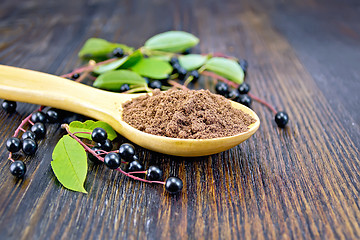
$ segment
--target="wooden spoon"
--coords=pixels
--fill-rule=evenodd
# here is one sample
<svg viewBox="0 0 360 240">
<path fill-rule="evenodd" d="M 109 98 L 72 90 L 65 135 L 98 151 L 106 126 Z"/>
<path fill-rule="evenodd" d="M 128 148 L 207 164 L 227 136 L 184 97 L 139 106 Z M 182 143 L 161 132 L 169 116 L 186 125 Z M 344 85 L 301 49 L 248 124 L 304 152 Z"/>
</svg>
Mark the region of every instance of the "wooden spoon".
<svg viewBox="0 0 360 240">
<path fill-rule="evenodd" d="M 199 156 L 208 155 L 221 152 L 231 148 L 239 144 L 247 139 L 256 132 L 261 122 L 255 112 L 241 104 L 235 102 L 231 102 L 233 107 L 240 109 L 253 117 L 257 121 L 249 126 L 249 130 L 234 136 L 209 139 L 183 139 L 158 136 L 143 132 L 134 128 L 122 120 L 122 103 L 139 96 L 141 94 L 120 94 L 101 90 L 63 78 L 45 73 L 8 66 L 0 65 L 0 98 L 8 100 L 17 101 L 49 106 L 85 115 L 101 121 L 107 122 L 119 133 L 131 141 L 145 148 L 166 154 L 180 156 Z"/>
</svg>

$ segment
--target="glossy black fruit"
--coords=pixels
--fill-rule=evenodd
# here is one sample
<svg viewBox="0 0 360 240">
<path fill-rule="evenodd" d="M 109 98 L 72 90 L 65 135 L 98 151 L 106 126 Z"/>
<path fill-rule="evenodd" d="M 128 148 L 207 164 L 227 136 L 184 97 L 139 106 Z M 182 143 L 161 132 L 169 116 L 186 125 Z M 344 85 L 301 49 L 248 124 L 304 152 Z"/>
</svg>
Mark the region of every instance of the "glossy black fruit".
<svg viewBox="0 0 360 240">
<path fill-rule="evenodd" d="M 29 139 L 36 140 L 36 136 L 35 133 L 34 133 L 31 131 L 27 131 L 23 133 L 21 137 L 23 139 L 21 140 Z"/>
<path fill-rule="evenodd" d="M 108 139 L 106 139 L 106 141 L 102 143 L 97 143 L 96 146 L 97 147 L 100 149 L 101 149 L 108 152 L 112 150 L 113 146 L 112 142 Z"/>
<path fill-rule="evenodd" d="M 182 180 L 176 177 L 170 177 L 166 180 L 165 184 L 165 188 L 169 193 L 173 194 L 177 193 L 181 191 L 183 187 L 183 183 Z"/>
<path fill-rule="evenodd" d="M 185 52 L 184 50 L 182 54 L 185 55 L 187 55 L 191 53 L 192 51 L 192 49 L 190 48 L 188 49 L 185 50 Z"/>
<path fill-rule="evenodd" d="M 163 173 L 161 169 L 156 166 L 150 166 L 147 171 L 147 174 L 146 175 L 149 180 L 153 181 L 157 181 L 161 180 Z"/>
<path fill-rule="evenodd" d="M 151 81 L 148 86 L 153 89 L 161 89 L 162 85 L 161 81 L 157 80 L 153 80 L 155 81 Z"/>
<path fill-rule="evenodd" d="M 32 126 L 30 130 L 34 133 L 35 133 L 36 137 L 36 140 L 43 139 L 45 136 L 46 132 L 46 128 L 44 124 L 39 122 L 37 123 L 36 123 Z"/>
<path fill-rule="evenodd" d="M 120 93 L 125 92 L 129 90 L 130 90 L 130 86 L 127 84 L 122 84 L 120 87 L 119 93 L 120 91 Z"/>
<path fill-rule="evenodd" d="M 243 69 L 244 73 L 247 72 L 248 67 L 248 63 L 247 60 L 243 59 L 240 59 L 238 62 L 242 69 Z"/>
<path fill-rule="evenodd" d="M 238 101 L 236 101 L 248 107 L 251 107 L 252 100 L 251 97 L 247 96 L 249 95 L 244 94 L 242 96 L 241 94 L 238 98 Z"/>
<path fill-rule="evenodd" d="M 193 70 L 189 72 L 189 76 L 192 76 L 193 78 L 192 82 L 195 82 L 199 79 L 200 75 L 198 71 L 197 70 Z"/>
<path fill-rule="evenodd" d="M 221 95 L 225 96 L 227 95 L 229 91 L 229 87 L 226 83 L 222 82 L 218 82 L 215 87 L 215 89 L 216 93 Z"/>
<path fill-rule="evenodd" d="M 112 52 L 112 55 L 115 57 L 120 58 L 124 56 L 124 52 L 123 49 L 119 48 L 115 48 Z"/>
<path fill-rule="evenodd" d="M 31 121 L 35 123 L 39 122 L 44 123 L 46 122 L 46 115 L 42 112 L 38 111 L 38 112 L 33 113 L 31 117 Z"/>
<path fill-rule="evenodd" d="M 26 171 L 26 166 L 23 162 L 18 160 L 19 161 L 14 161 L 10 166 L 10 170 L 11 174 L 19 178 L 23 177 L 25 175 Z"/>
<path fill-rule="evenodd" d="M 187 72 L 185 68 L 184 70 L 184 68 L 180 66 L 177 70 L 178 75 L 178 79 L 180 80 L 184 80 L 186 76 Z"/>
<path fill-rule="evenodd" d="M 170 61 L 170 63 L 173 67 L 174 65 L 175 64 L 179 64 L 179 62 L 178 58 L 174 57 L 172 57 Z"/>
<path fill-rule="evenodd" d="M 275 116 L 275 121 L 278 126 L 278 127 L 283 128 L 286 126 L 289 120 L 288 114 L 286 112 L 282 111 L 278 112 L 277 112 Z"/>
<path fill-rule="evenodd" d="M 134 146 L 128 143 L 123 143 L 119 148 L 119 154 L 122 159 L 126 161 L 132 161 L 135 154 L 135 150 Z"/>
<path fill-rule="evenodd" d="M 138 161 L 134 160 L 135 161 L 131 161 L 128 166 L 127 170 L 128 172 L 132 172 L 143 171 L 144 169 L 144 168 Z"/>
<path fill-rule="evenodd" d="M 21 149 L 22 145 L 22 143 L 20 139 L 16 137 L 9 137 L 11 138 L 7 139 L 6 143 L 6 147 L 8 151 L 13 153 L 17 152 Z"/>
<path fill-rule="evenodd" d="M 78 73 L 74 73 L 76 74 L 73 74 L 71 78 L 74 80 L 78 79 L 80 76 L 80 74 Z"/>
<path fill-rule="evenodd" d="M 5 100 L 2 103 L 2 107 L 6 112 L 11 113 L 15 112 L 16 111 L 17 103 L 13 101 L 9 101 Z"/>
<path fill-rule="evenodd" d="M 247 94 L 250 90 L 250 85 L 246 83 L 241 83 L 243 84 L 240 84 L 238 88 L 238 92 L 241 94 Z"/>
<path fill-rule="evenodd" d="M 58 109 L 52 108 L 50 108 L 46 113 L 47 121 L 50 123 L 54 123 L 59 122 L 62 117 L 62 111 Z"/>
<path fill-rule="evenodd" d="M 95 128 L 92 132 L 91 136 L 93 141 L 97 142 L 98 143 L 104 143 L 107 139 L 107 132 L 102 128 Z"/>
<path fill-rule="evenodd" d="M 240 95 L 238 91 L 235 89 L 234 89 L 230 91 L 227 96 L 230 100 L 237 101 Z"/>
<path fill-rule="evenodd" d="M 103 163 L 103 162 L 99 160 L 99 159 L 89 152 L 88 151 L 88 155 L 89 161 L 90 159 L 93 163 L 98 164 L 99 164 Z M 101 153 L 100 150 L 99 152 L 100 148 L 95 146 L 95 147 L 90 148 L 97 154 L 101 154 L 101 155 L 99 156 L 104 157 L 105 155 L 106 154 L 102 154 Z"/>
<path fill-rule="evenodd" d="M 109 153 L 105 156 L 104 161 L 105 165 L 111 169 L 116 169 L 120 166 L 121 162 L 120 157 L 117 153 Z"/>
<path fill-rule="evenodd" d="M 37 148 L 37 143 L 32 139 L 27 139 L 23 140 L 22 148 L 23 152 L 27 155 L 32 155 L 36 152 Z"/>
</svg>

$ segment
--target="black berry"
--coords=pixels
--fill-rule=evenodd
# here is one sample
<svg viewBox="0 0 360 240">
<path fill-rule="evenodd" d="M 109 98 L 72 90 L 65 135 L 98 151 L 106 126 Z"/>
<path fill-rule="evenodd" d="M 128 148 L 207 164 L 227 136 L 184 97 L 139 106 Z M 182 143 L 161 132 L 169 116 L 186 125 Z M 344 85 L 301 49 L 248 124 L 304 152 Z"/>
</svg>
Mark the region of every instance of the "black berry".
<svg viewBox="0 0 360 240">
<path fill-rule="evenodd" d="M 247 60 L 243 59 L 240 59 L 238 62 L 242 69 L 243 69 L 244 73 L 247 72 L 248 67 L 248 63 Z"/>
<path fill-rule="evenodd" d="M 150 81 L 149 78 L 145 77 L 143 77 L 147 85 L 148 83 L 149 85 Z"/>
<path fill-rule="evenodd" d="M 46 113 L 47 121 L 50 123 L 54 123 L 60 121 L 60 119 L 62 115 L 61 112 L 62 114 L 61 110 L 53 108 L 49 109 Z"/>
<path fill-rule="evenodd" d="M 112 55 L 115 57 L 120 58 L 124 56 L 124 52 L 123 49 L 119 48 L 115 48 L 112 52 Z"/>
<path fill-rule="evenodd" d="M 199 78 L 200 76 L 198 71 L 197 70 L 193 70 L 189 72 L 189 76 L 192 76 L 193 78 L 192 82 L 196 82 Z"/>
<path fill-rule="evenodd" d="M 190 49 L 191 48 L 185 50 L 185 52 L 184 50 L 182 54 L 185 55 L 187 55 L 191 53 L 193 51 Z"/>
<path fill-rule="evenodd" d="M 17 103 L 13 101 L 9 101 L 5 100 L 2 103 L 2 107 L 6 112 L 11 113 L 15 112 L 16 111 Z"/>
<path fill-rule="evenodd" d="M 150 166 L 147 171 L 147 178 L 152 181 L 157 181 L 161 180 L 163 173 L 161 169 L 160 169 L 156 166 Z"/>
<path fill-rule="evenodd" d="M 215 89 L 216 93 L 221 95 L 225 96 L 227 95 L 229 91 L 229 87 L 226 83 L 222 82 L 218 82 L 215 87 Z"/>
<path fill-rule="evenodd" d="M 251 96 L 250 98 L 248 95 L 244 94 L 242 96 L 241 94 L 238 98 L 238 101 L 236 101 L 248 107 L 250 107 L 252 102 Z"/>
<path fill-rule="evenodd" d="M 38 112 L 33 113 L 31 117 L 31 121 L 35 123 L 39 122 L 44 123 L 46 122 L 46 115 L 42 112 L 38 111 Z"/>
<path fill-rule="evenodd" d="M 101 161 L 95 156 L 89 152 L 88 151 L 88 155 L 89 161 L 90 159 L 93 163 L 97 164 L 101 164 L 103 162 Z M 102 154 L 101 153 L 100 148 L 95 146 L 95 147 L 90 148 L 97 154 L 101 154 L 101 155 L 99 156 L 104 157 L 105 154 Z"/>
<path fill-rule="evenodd" d="M 250 85 L 246 83 L 241 83 L 243 84 L 240 84 L 238 88 L 238 92 L 241 94 L 247 94 L 250 90 Z"/>
<path fill-rule="evenodd" d="M 230 91 L 228 95 L 228 98 L 234 101 L 237 101 L 240 95 L 238 91 L 235 89 L 234 89 Z"/>
<path fill-rule="evenodd" d="M 282 111 L 278 112 L 277 112 L 275 116 L 275 121 L 278 126 L 278 127 L 283 128 L 286 126 L 289 120 L 288 114 L 286 112 Z"/>
<path fill-rule="evenodd" d="M 102 143 L 97 143 L 96 146 L 97 147 L 100 149 L 101 149 L 108 152 L 112 150 L 113 146 L 112 142 L 108 139 L 106 139 L 106 141 Z"/>
<path fill-rule="evenodd" d="M 176 177 L 170 177 L 166 180 L 165 184 L 165 188 L 169 193 L 174 194 L 181 191 L 183 187 L 183 183 L 182 180 Z"/>
<path fill-rule="evenodd" d="M 127 84 L 122 84 L 120 87 L 119 93 L 120 91 L 120 93 L 125 92 L 129 90 L 130 90 L 130 86 Z"/>
<path fill-rule="evenodd" d="M 26 171 L 26 166 L 23 162 L 18 160 L 19 161 L 14 161 L 10 166 L 10 170 L 11 174 L 19 178 L 23 177 L 25 175 Z"/>
<path fill-rule="evenodd" d="M 185 68 L 184 70 L 184 68 L 180 66 L 177 70 L 178 75 L 178 79 L 180 80 L 184 80 L 186 76 L 187 72 Z"/>
<path fill-rule="evenodd" d="M 34 133 L 35 133 L 36 137 L 37 140 L 42 139 L 45 137 L 46 131 L 45 125 L 43 123 L 37 122 L 39 123 L 36 123 L 32 126 L 30 130 Z"/>
<path fill-rule="evenodd" d="M 93 141 L 97 142 L 98 143 L 104 143 L 107 139 L 107 132 L 102 128 L 96 128 L 92 131 L 92 135 L 91 136 Z"/>
<path fill-rule="evenodd" d="M 162 85 L 161 81 L 157 80 L 156 80 L 154 81 L 153 81 L 149 83 L 149 87 L 153 89 L 161 89 Z"/>
<path fill-rule="evenodd" d="M 134 160 L 130 162 L 127 169 L 128 172 L 132 172 L 143 171 L 144 169 L 144 168 L 138 161 Z"/>
<path fill-rule="evenodd" d="M 23 152 L 27 155 L 32 155 L 36 152 L 37 148 L 37 143 L 32 139 L 25 139 L 24 141 L 23 139 L 23 144 L 22 148 Z"/>
<path fill-rule="evenodd" d="M 135 156 L 135 151 L 134 146 L 128 143 L 124 143 L 119 147 L 119 151 L 120 157 L 126 161 L 130 161 L 133 160 L 134 154 Z"/>
<path fill-rule="evenodd" d="M 80 76 L 80 74 L 78 73 L 74 73 L 76 74 L 73 74 L 71 78 L 75 80 L 79 78 Z"/>
<path fill-rule="evenodd" d="M 31 131 L 27 131 L 23 133 L 21 137 L 23 139 L 21 140 L 29 139 L 36 140 L 36 136 L 35 133 L 34 133 Z"/>
<path fill-rule="evenodd" d="M 16 137 L 9 137 L 11 138 L 7 139 L 6 143 L 6 147 L 8 151 L 13 153 L 17 152 L 21 149 L 22 145 L 22 143 L 20 139 Z"/>
<path fill-rule="evenodd" d="M 173 67 L 176 63 L 177 65 L 179 62 L 178 58 L 174 57 L 172 57 L 170 61 L 170 63 Z"/>
<path fill-rule="evenodd" d="M 104 161 L 105 165 L 111 169 L 115 169 L 119 168 L 119 167 L 121 163 L 120 156 L 116 153 L 109 153 L 105 156 Z"/>
</svg>

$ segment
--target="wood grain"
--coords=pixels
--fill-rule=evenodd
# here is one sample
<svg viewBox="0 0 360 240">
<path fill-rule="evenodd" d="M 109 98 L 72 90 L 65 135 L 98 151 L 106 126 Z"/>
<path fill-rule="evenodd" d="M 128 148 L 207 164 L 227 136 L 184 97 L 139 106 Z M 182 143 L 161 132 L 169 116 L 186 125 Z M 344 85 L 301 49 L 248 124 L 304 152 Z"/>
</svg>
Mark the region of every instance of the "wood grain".
<svg viewBox="0 0 360 240">
<path fill-rule="evenodd" d="M 248 80 L 254 94 L 287 111 L 291 119 L 288 127 L 284 130 L 277 128 L 269 111 L 261 105 L 252 103 L 262 122 L 259 131 L 251 139 L 228 151 L 210 156 L 197 158 L 171 157 L 137 147 L 139 156 L 146 166 L 160 165 L 166 176 L 175 175 L 183 179 L 184 189 L 180 195 L 173 196 L 167 195 L 162 186 L 145 184 L 131 180 L 103 166 L 90 165 L 85 187 L 89 191 L 87 195 L 65 190 L 55 178 L 50 166 L 52 149 L 64 133 L 57 124 L 48 125 L 47 138 L 39 142 L 39 148 L 35 156 L 24 158 L 28 169 L 24 180 L 17 180 L 9 173 L 5 141 L 21 122 L 36 106 L 19 103 L 16 113 L 10 115 L 0 110 L 0 239 L 360 239 L 360 205 L 359 110 L 360 71 L 358 65 L 360 46 L 360 9 L 357 1 L 292 1 L 285 4 L 274 1 L 232 1 L 144 1 L 60 1 L 31 0 L 27 2 L 4 0 L 0 9 L 0 63 L 62 75 L 80 64 L 76 54 L 88 37 L 100 37 L 138 47 L 149 37 L 160 32 L 174 29 L 192 32 L 202 40 L 195 51 L 208 52 L 222 52 L 247 59 L 250 63 Z M 202 81 L 200 85 L 213 89 L 213 84 Z M 120 138 L 117 145 L 127 140 Z"/>
</svg>

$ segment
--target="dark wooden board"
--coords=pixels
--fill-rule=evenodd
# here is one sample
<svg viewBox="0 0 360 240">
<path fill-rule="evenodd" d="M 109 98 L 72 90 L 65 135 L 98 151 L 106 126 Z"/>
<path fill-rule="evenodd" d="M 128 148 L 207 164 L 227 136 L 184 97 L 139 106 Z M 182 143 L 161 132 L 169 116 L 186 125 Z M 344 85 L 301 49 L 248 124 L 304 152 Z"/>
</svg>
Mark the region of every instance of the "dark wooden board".
<svg viewBox="0 0 360 240">
<path fill-rule="evenodd" d="M 167 195 L 162 186 L 139 183 L 101 166 L 90 165 L 85 187 L 90 192 L 86 195 L 64 189 L 56 179 L 50 167 L 51 153 L 56 143 L 64 133 L 58 125 L 48 125 L 47 138 L 41 141 L 36 156 L 24 158 L 28 169 L 25 180 L 18 180 L 10 174 L 5 142 L 24 118 L 38 107 L 28 104 L 18 103 L 17 113 L 10 115 L 0 109 L 0 239 L 219 239 L 253 238 L 258 239 L 310 239 L 314 238 L 333 239 L 360 239 L 360 208 L 359 198 L 360 166 L 358 146 L 360 142 L 359 126 L 360 54 L 360 10 L 358 1 L 294 1 L 283 3 L 275 1 L 164 1 L 55 1 L 35 0 L 25 1 L 3 0 L 0 9 L 0 63 L 61 75 L 81 64 L 76 54 L 88 37 L 100 37 L 138 47 L 149 37 L 157 33 L 174 29 L 192 32 L 202 40 L 195 51 L 208 52 L 215 51 L 246 58 L 250 63 L 248 80 L 252 87 L 252 92 L 289 113 L 291 121 L 285 130 L 278 129 L 272 119 L 272 114 L 264 107 L 254 102 L 253 107 L 261 119 L 261 128 L 251 139 L 228 151 L 210 156 L 189 159 L 168 156 L 138 148 L 140 159 L 148 166 L 156 164 L 164 169 L 165 176 L 176 175 L 184 180 L 184 191 L 178 196 Z M 126 140 L 120 138 L 117 145 Z"/>
</svg>

